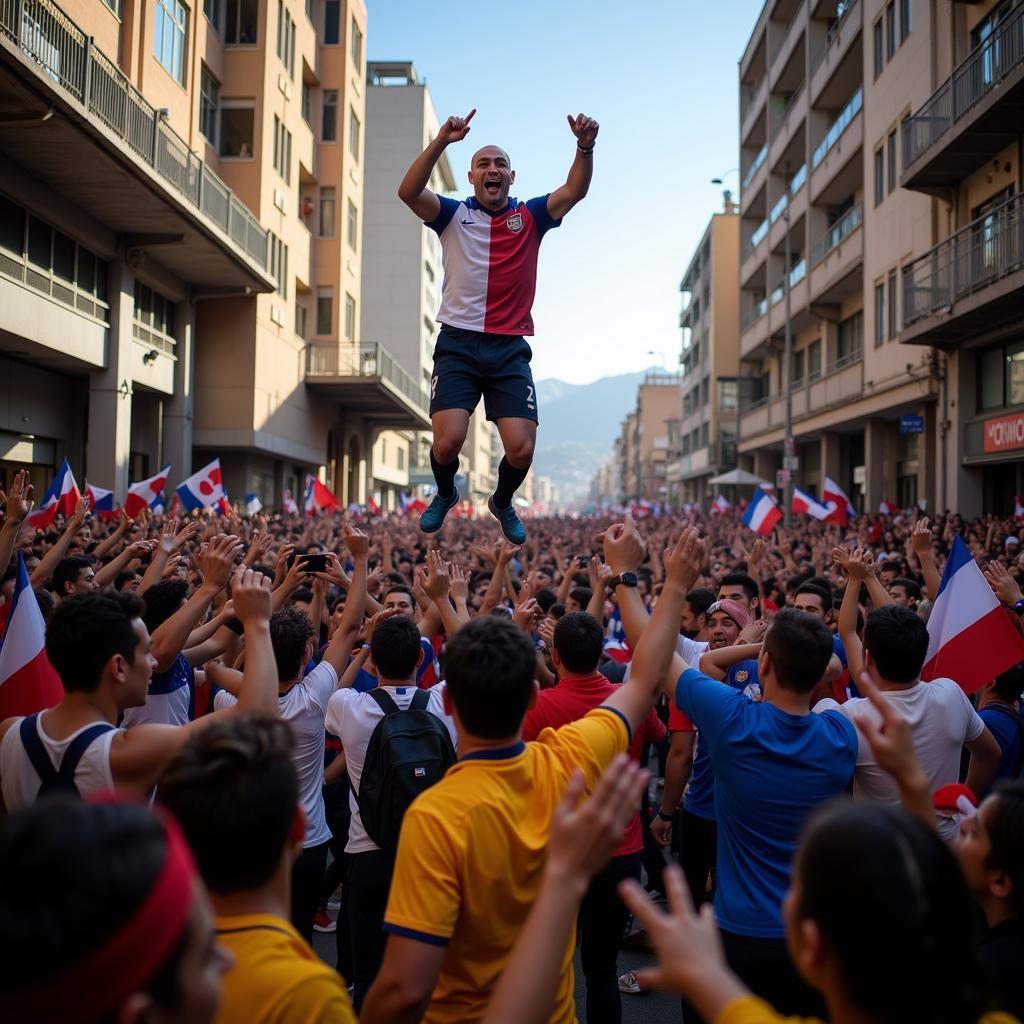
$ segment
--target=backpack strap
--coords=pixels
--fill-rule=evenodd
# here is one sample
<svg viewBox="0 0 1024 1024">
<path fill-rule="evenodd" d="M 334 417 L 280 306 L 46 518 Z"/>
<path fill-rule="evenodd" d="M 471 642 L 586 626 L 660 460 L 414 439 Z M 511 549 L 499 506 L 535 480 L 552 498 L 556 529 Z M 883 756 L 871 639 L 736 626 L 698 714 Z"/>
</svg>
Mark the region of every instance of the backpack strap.
<svg viewBox="0 0 1024 1024">
<path fill-rule="evenodd" d="M 427 710 L 429 703 L 429 692 L 424 689 L 418 688 L 415 693 L 409 708 L 411 710 Z"/>
<path fill-rule="evenodd" d="M 54 769 L 52 763 L 38 734 L 37 727 L 38 712 L 23 719 L 19 729 L 19 736 L 33 767 L 41 781 L 41 790 L 47 790 L 56 786 L 63 789 L 76 789 L 74 777 L 77 767 L 89 746 L 100 736 L 114 729 L 109 723 L 96 723 L 80 732 L 65 750 L 59 769 Z"/>
<path fill-rule="evenodd" d="M 366 692 L 377 703 L 385 715 L 399 713 L 401 710 L 391 696 L 382 687 L 378 686 Z"/>
<path fill-rule="evenodd" d="M 19 737 L 33 768 L 44 786 L 51 785 L 57 777 L 57 771 L 53 766 L 38 735 L 37 728 L 38 712 L 22 719 L 19 729 Z"/>
<path fill-rule="evenodd" d="M 87 750 L 97 738 L 115 729 L 108 723 L 104 722 L 95 724 L 84 730 L 74 739 L 65 752 L 58 773 L 62 780 L 74 788 L 74 775 L 79 763 Z"/>
</svg>

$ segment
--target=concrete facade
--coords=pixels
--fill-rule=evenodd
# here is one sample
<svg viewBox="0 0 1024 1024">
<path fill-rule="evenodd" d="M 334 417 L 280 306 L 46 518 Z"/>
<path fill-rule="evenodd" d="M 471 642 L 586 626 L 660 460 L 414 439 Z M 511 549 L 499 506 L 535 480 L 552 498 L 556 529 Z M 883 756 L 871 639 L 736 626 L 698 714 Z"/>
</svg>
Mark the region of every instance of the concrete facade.
<svg viewBox="0 0 1024 1024">
<path fill-rule="evenodd" d="M 613 497 L 616 503 L 633 503 L 641 501 L 664 503 L 670 500 L 669 473 L 671 424 L 678 422 L 681 399 L 681 387 L 685 378 L 680 375 L 649 370 L 637 390 L 636 408 L 626 416 L 615 444 L 614 473 L 609 475 L 608 482 L 617 484 L 620 492 Z"/>
</svg>

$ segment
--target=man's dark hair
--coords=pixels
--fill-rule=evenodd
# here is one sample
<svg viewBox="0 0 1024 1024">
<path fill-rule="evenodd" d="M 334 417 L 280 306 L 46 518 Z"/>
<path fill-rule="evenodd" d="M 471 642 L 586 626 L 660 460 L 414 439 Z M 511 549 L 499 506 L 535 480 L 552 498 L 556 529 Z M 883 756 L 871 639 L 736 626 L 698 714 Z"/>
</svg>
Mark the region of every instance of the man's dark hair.
<svg viewBox="0 0 1024 1024">
<path fill-rule="evenodd" d="M 867 618 L 864 631 L 864 649 L 871 654 L 881 677 L 892 683 L 908 683 L 917 679 L 924 664 L 929 642 L 929 636 L 926 625 L 916 613 L 909 608 L 895 605 L 885 605 L 872 611 Z"/>
<path fill-rule="evenodd" d="M 164 826 L 147 807 L 129 803 L 90 804 L 74 798 L 56 796 L 17 812 L 0 823 L 0 932 L 0 991 L 7 993 L 52 983 L 112 937 L 138 910 L 151 891 L 166 858 L 167 843 Z M 140 987 L 162 1007 L 172 1010 L 180 1005 L 181 960 L 190 938 L 188 929 L 166 959 Z M 52 886 L 55 876 L 67 882 L 67 889 Z"/>
<path fill-rule="evenodd" d="M 406 680 L 415 672 L 421 650 L 421 636 L 416 623 L 409 617 L 402 615 L 394 615 L 389 618 L 384 618 L 375 626 L 370 644 L 371 654 L 380 678 L 391 680 Z"/>
<path fill-rule="evenodd" d="M 904 589 L 908 597 L 920 602 L 922 596 L 922 591 L 920 585 L 914 580 L 904 577 L 895 578 L 889 586 L 899 586 Z"/>
<path fill-rule="evenodd" d="M 784 590 L 787 594 L 792 591 L 794 594 L 799 587 L 813 578 L 813 572 L 810 570 L 804 570 L 786 578 L 784 585 Z"/>
<path fill-rule="evenodd" d="M 536 593 L 535 598 L 540 609 L 546 614 L 550 611 L 550 609 L 558 600 L 556 593 L 548 588 L 542 588 Z"/>
<path fill-rule="evenodd" d="M 299 602 L 303 602 L 307 604 L 311 604 L 313 600 L 313 590 L 307 587 L 298 587 L 293 593 L 290 600 L 292 604 Z"/>
<path fill-rule="evenodd" d="M 134 570 L 121 570 L 115 577 L 113 586 L 116 591 L 121 591 L 127 586 L 138 579 L 138 573 Z"/>
<path fill-rule="evenodd" d="M 708 588 L 700 587 L 691 589 L 686 596 L 686 601 L 690 606 L 693 612 L 697 614 L 706 616 L 709 608 L 715 601 L 715 594 Z"/>
<path fill-rule="evenodd" d="M 407 584 L 401 584 L 390 587 L 386 592 L 381 600 L 382 605 L 392 594 L 404 594 L 408 596 L 415 611 L 416 605 L 416 599 L 412 589 Z"/>
<path fill-rule="evenodd" d="M 757 584 L 753 578 L 746 573 L 735 572 L 727 574 L 720 582 L 719 589 L 723 586 L 741 586 L 749 601 L 752 601 L 758 597 L 759 593 Z"/>
<path fill-rule="evenodd" d="M 314 629 L 308 617 L 303 613 L 291 608 L 285 608 L 275 613 L 270 620 L 270 634 L 280 682 L 293 680 L 301 673 L 307 643 L 314 637 Z"/>
<path fill-rule="evenodd" d="M 986 865 L 989 869 L 1000 870 L 1009 875 L 1013 886 L 1008 900 L 1018 923 L 1024 915 L 1024 782 L 1017 780 L 1004 780 L 996 784 L 991 808 L 987 813 L 986 827 L 991 844 Z"/>
<path fill-rule="evenodd" d="M 138 596 L 129 592 L 100 591 L 71 596 L 59 604 L 48 622 L 45 641 L 47 656 L 60 677 L 65 691 L 92 693 L 99 686 L 103 670 L 110 658 L 119 653 L 130 664 L 134 664 L 136 646 L 140 640 L 132 621 L 143 616 L 144 604 Z"/>
<path fill-rule="evenodd" d="M 1008 703 L 1016 702 L 1024 691 L 1024 662 L 1021 662 L 995 677 L 994 690 L 997 696 Z"/>
<path fill-rule="evenodd" d="M 878 569 L 879 573 L 888 571 L 897 573 L 898 575 L 902 570 L 902 565 L 900 561 L 896 559 L 892 559 L 882 562 Z"/>
<path fill-rule="evenodd" d="M 833 653 L 833 635 L 824 623 L 813 615 L 790 608 L 783 608 L 777 614 L 765 637 L 763 650 L 770 655 L 777 680 L 782 688 L 799 693 L 809 693 L 825 672 Z"/>
<path fill-rule="evenodd" d="M 560 602 L 556 602 L 549 607 L 547 614 L 557 621 L 566 614 L 566 610 L 565 605 Z"/>
<path fill-rule="evenodd" d="M 150 586 L 144 593 L 145 610 L 142 619 L 151 633 L 180 609 L 188 594 L 188 584 L 182 579 L 169 579 L 160 581 Z"/>
<path fill-rule="evenodd" d="M 536 655 L 532 641 L 518 625 L 497 614 L 475 618 L 460 629 L 447 643 L 445 654 L 445 672 L 448 690 L 463 725 L 469 733 L 484 739 L 500 739 L 514 734 L 520 727 L 533 695 Z"/>
<path fill-rule="evenodd" d="M 77 583 L 78 577 L 83 570 L 90 568 L 92 564 L 89 559 L 78 556 L 67 556 L 59 561 L 55 567 L 51 581 L 51 588 L 61 597 L 65 597 L 65 585 L 69 583 L 73 585 Z"/>
<path fill-rule="evenodd" d="M 583 609 L 587 608 L 593 595 L 592 589 L 586 587 L 573 587 L 570 591 L 568 596 L 577 602 Z"/>
<path fill-rule="evenodd" d="M 554 649 L 558 654 L 561 662 L 569 672 L 578 675 L 590 675 L 596 672 L 603 650 L 603 630 L 601 624 L 593 616 L 586 612 L 570 612 L 561 617 L 556 624 L 554 632 Z"/>
<path fill-rule="evenodd" d="M 169 764 L 159 784 L 158 799 L 178 820 L 193 852 L 203 880 L 213 892 L 225 894 L 255 889 L 266 883 L 276 871 L 292 828 L 298 797 L 298 779 L 293 761 L 294 737 L 290 724 L 274 716 L 241 715 L 228 717 L 193 735 Z"/>
<path fill-rule="evenodd" d="M 56 601 L 53 594 L 41 586 L 33 592 L 35 596 L 45 625 L 56 608 Z"/>
<path fill-rule="evenodd" d="M 806 595 L 813 595 L 819 597 L 822 603 L 823 612 L 827 613 L 833 609 L 833 600 L 831 592 L 827 587 L 824 587 L 812 582 L 807 582 L 800 585 L 797 590 L 795 596 Z"/>
<path fill-rule="evenodd" d="M 271 566 L 260 563 L 256 563 L 249 567 L 255 573 L 257 573 L 271 580 L 275 579 L 275 569 Z"/>
</svg>

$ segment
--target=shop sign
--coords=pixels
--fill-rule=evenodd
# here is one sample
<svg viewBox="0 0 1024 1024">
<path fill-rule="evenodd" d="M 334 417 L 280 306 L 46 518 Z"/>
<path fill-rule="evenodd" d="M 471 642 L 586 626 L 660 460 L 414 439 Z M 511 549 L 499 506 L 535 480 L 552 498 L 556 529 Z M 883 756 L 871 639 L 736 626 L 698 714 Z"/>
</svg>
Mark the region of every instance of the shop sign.
<svg viewBox="0 0 1024 1024">
<path fill-rule="evenodd" d="M 1024 448 L 1024 412 L 985 420 L 983 424 L 984 452 L 989 453 Z"/>
</svg>

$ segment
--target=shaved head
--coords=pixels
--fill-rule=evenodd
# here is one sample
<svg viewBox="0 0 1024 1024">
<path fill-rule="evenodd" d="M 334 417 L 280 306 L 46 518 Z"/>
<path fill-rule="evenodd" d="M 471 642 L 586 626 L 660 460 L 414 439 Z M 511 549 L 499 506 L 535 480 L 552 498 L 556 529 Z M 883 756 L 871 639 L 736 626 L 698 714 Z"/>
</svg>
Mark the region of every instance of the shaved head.
<svg viewBox="0 0 1024 1024">
<path fill-rule="evenodd" d="M 480 148 L 473 154 L 471 161 L 471 168 L 476 166 L 479 157 L 484 156 L 493 157 L 499 155 L 503 157 L 507 166 L 511 167 L 511 162 L 508 153 L 500 147 L 492 145 L 488 145 Z"/>
<path fill-rule="evenodd" d="M 489 145 L 478 149 L 473 155 L 468 175 L 469 182 L 473 185 L 475 196 L 482 207 L 495 211 L 503 209 L 508 201 L 509 188 L 515 180 L 515 173 L 511 168 L 510 159 L 506 151 L 497 146 Z"/>
</svg>

